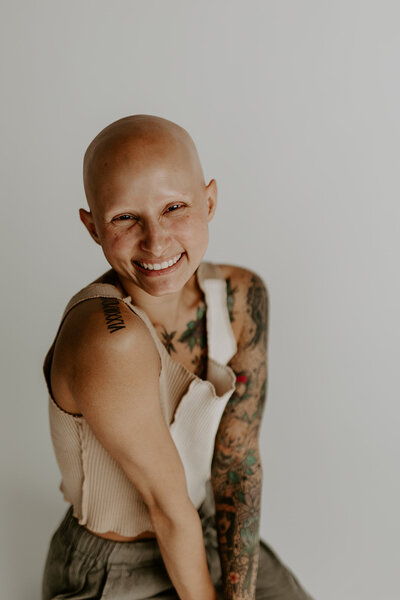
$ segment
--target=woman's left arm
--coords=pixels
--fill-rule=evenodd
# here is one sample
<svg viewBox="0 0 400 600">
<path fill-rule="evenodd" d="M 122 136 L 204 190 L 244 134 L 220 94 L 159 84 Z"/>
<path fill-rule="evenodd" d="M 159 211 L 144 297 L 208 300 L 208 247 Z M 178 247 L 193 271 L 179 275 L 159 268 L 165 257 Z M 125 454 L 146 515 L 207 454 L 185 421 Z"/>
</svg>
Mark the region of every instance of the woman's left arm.
<svg viewBox="0 0 400 600">
<path fill-rule="evenodd" d="M 258 442 L 260 426 L 266 400 L 267 380 L 267 355 L 269 308 L 268 291 L 262 279 L 256 274 L 243 269 L 236 287 L 235 299 L 228 297 L 231 313 L 240 315 L 242 323 L 237 352 L 229 363 L 236 376 L 236 387 L 224 410 L 216 436 L 211 476 L 216 508 L 216 523 L 223 582 L 224 600 L 254 600 L 259 557 L 259 529 L 262 482 L 262 468 Z"/>
</svg>

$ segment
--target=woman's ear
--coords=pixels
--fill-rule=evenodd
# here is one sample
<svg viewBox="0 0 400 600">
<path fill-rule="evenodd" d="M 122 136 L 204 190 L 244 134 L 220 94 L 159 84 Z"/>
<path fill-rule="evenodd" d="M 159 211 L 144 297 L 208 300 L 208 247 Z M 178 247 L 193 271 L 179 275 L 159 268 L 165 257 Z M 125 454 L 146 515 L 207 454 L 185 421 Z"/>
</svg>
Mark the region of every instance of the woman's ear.
<svg viewBox="0 0 400 600">
<path fill-rule="evenodd" d="M 210 222 L 214 216 L 217 204 L 217 197 L 218 193 L 217 186 L 215 179 L 212 179 L 206 187 L 206 195 L 208 210 L 208 222 Z"/>
<path fill-rule="evenodd" d="M 89 232 L 91 236 L 97 244 L 101 245 L 96 229 L 92 213 L 82 208 L 79 209 L 79 214 L 81 221 L 82 221 Z"/>
</svg>

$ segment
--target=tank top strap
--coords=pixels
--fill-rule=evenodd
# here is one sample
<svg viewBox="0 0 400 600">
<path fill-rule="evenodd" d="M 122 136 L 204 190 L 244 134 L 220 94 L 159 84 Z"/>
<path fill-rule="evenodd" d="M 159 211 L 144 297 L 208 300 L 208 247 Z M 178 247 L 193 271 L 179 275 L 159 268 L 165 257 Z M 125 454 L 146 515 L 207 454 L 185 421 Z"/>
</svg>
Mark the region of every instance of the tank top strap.
<svg viewBox="0 0 400 600">
<path fill-rule="evenodd" d="M 116 286 L 108 283 L 91 283 L 76 293 L 67 304 L 62 316 L 61 322 L 63 322 L 70 310 L 83 301 L 94 298 L 117 298 L 125 301 L 130 300 L 130 296 L 125 297 Z"/>
<path fill-rule="evenodd" d="M 227 300 L 226 282 L 218 265 L 203 261 L 199 266 L 197 272 L 197 282 L 205 295 L 206 307 L 208 359 L 212 359 L 221 364 L 226 365 L 238 349 L 230 321 Z M 88 285 L 76 293 L 70 300 L 66 306 L 53 342 L 45 358 L 43 368 L 47 382 L 56 341 L 64 321 L 69 312 L 77 305 L 86 300 L 94 298 L 117 298 L 123 300 L 145 323 L 155 343 L 159 353 L 161 362 L 165 359 L 165 349 L 145 311 L 134 305 L 130 296 L 126 296 L 114 285 L 110 283 L 94 283 Z"/>
<path fill-rule="evenodd" d="M 198 266 L 197 277 L 198 283 L 205 295 L 207 310 L 206 314 L 207 324 L 207 329 L 208 357 L 222 364 L 226 365 L 237 351 L 237 345 L 235 336 L 231 324 L 229 313 L 227 298 L 227 285 L 219 266 L 215 264 L 207 262 L 203 262 Z"/>
<path fill-rule="evenodd" d="M 120 290 L 116 286 L 111 283 L 100 283 L 94 282 L 82 289 L 74 295 L 68 303 L 64 311 L 61 321 L 60 327 L 68 313 L 72 310 L 73 307 L 86 300 L 96 298 L 113 298 L 120 299 L 145 323 L 150 334 L 154 341 L 160 357 L 160 361 L 163 362 L 163 345 L 156 332 L 146 312 L 132 303 L 132 299 L 130 295 L 124 296 Z"/>
<path fill-rule="evenodd" d="M 92 283 L 83 288 L 74 295 L 67 304 L 61 318 L 56 334 L 44 360 L 43 367 L 44 374 L 50 395 L 52 395 L 50 383 L 50 370 L 56 342 L 62 326 L 67 315 L 76 305 L 86 300 L 94 298 L 118 298 L 125 301 L 130 300 L 130 296 L 124 297 L 117 287 L 108 283 Z"/>
</svg>

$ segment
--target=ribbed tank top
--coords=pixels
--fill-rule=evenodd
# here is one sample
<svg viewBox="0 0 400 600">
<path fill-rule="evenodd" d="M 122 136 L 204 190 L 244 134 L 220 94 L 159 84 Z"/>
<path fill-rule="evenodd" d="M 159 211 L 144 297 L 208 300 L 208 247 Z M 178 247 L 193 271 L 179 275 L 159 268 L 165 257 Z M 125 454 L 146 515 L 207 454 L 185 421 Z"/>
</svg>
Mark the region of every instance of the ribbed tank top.
<svg viewBox="0 0 400 600">
<path fill-rule="evenodd" d="M 218 266 L 208 262 L 202 262 L 196 271 L 197 281 L 205 296 L 208 359 L 206 380 L 201 379 L 180 363 L 173 360 L 160 340 L 147 314 L 141 309 L 133 304 L 130 296 L 124 297 L 116 286 L 108 283 L 91 283 L 73 296 L 65 308 L 56 336 L 46 356 L 43 367 L 49 395 L 48 407 L 51 438 L 62 479 L 59 488 L 67 502 L 73 505 L 73 513 L 80 523 L 97 533 L 113 531 L 123 536 L 136 536 L 146 530 L 154 532 L 147 507 L 139 493 L 120 466 L 99 442 L 89 427 L 84 417 L 66 412 L 56 402 L 52 395 L 50 383 L 50 369 L 56 340 L 65 317 L 80 302 L 93 298 L 119 298 L 144 321 L 152 336 L 161 358 L 160 387 L 160 400 L 163 413 L 183 464 L 190 498 L 198 510 L 206 496 L 206 484 L 209 479 L 216 433 L 225 406 L 235 387 L 235 374 L 227 364 L 238 349 L 228 313 L 226 283 Z"/>
</svg>

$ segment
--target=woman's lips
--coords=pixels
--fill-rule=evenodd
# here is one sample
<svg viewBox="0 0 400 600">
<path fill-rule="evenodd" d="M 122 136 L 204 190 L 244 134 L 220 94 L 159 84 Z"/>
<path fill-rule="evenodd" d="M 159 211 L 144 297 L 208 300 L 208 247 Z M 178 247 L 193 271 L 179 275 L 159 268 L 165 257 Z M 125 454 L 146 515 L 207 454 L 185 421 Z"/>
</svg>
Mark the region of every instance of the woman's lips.
<svg viewBox="0 0 400 600">
<path fill-rule="evenodd" d="M 155 270 L 151 270 L 141 266 L 137 261 L 133 261 L 135 265 L 141 272 L 150 277 L 158 277 L 172 272 L 178 268 L 181 262 L 183 257 L 186 253 L 183 251 L 178 261 L 169 267 L 163 269 Z"/>
</svg>

